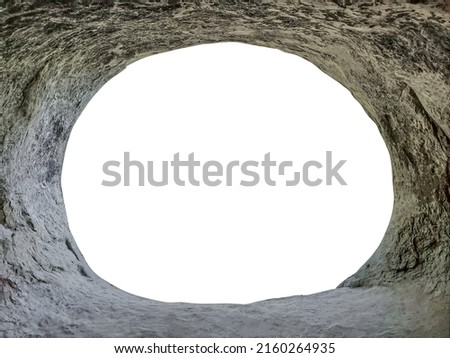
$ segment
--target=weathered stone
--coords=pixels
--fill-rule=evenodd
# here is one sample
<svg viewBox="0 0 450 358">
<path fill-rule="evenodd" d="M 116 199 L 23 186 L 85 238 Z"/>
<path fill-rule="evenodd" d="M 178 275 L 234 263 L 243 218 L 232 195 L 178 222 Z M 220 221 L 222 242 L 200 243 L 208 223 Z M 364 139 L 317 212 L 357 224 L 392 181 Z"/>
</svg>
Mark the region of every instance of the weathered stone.
<svg viewBox="0 0 450 358">
<path fill-rule="evenodd" d="M 1 68 L 2 84 L 0 215 L 0 331 L 3 336 L 349 336 L 449 336 L 450 228 L 450 19 L 448 1 L 316 1 L 222 1 L 158 4 L 147 1 L 59 1 L 57 6 L 48 1 L 16 1 L 6 1 L 1 30 L 5 45 Z M 335 290 L 313 295 L 266 301 L 249 305 L 214 305 L 168 304 L 140 298 L 119 290 L 101 279 L 89 268 L 69 231 L 60 184 L 60 177 L 65 148 L 71 129 L 82 110 L 101 86 L 135 60 L 164 51 L 220 41 L 235 41 L 279 49 L 305 58 L 348 88 L 377 125 L 391 155 L 395 195 L 394 211 L 389 227 L 378 249 L 363 267 Z"/>
</svg>

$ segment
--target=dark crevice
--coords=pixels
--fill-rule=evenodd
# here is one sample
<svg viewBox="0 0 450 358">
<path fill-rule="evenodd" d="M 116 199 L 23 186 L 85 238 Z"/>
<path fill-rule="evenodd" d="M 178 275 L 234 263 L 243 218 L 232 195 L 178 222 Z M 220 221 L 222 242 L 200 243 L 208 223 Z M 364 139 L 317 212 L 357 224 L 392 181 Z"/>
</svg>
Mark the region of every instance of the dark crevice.
<svg viewBox="0 0 450 358">
<path fill-rule="evenodd" d="M 78 261 L 80 261 L 79 257 L 78 256 L 74 250 L 72 245 L 69 239 L 67 239 L 66 238 L 65 243 L 67 247 L 73 254 Z"/>
</svg>

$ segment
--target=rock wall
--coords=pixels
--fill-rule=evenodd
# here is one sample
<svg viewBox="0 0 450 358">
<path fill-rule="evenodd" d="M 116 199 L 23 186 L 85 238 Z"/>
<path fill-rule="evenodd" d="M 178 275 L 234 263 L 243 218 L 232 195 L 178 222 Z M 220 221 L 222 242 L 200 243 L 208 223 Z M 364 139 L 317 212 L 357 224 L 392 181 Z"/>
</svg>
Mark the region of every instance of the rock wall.
<svg viewBox="0 0 450 358">
<path fill-rule="evenodd" d="M 267 1 L 255 2 L 227 1 L 153 4 L 147 1 L 61 1 L 56 5 L 48 1 L 15 1 L 7 1 L 3 11 L 2 36 L 5 46 L 1 69 L 2 89 L 0 200 L 0 330 L 3 336 L 368 336 L 448 336 L 450 264 L 450 19 L 448 1 Z M 84 107 L 101 86 L 131 63 L 146 56 L 184 47 L 222 41 L 235 41 L 274 48 L 303 57 L 349 89 L 377 125 L 391 155 L 394 180 L 395 201 L 392 219 L 379 248 L 355 274 L 347 279 L 334 291 L 293 299 L 282 299 L 245 306 L 166 304 L 133 296 L 107 284 L 88 267 L 68 227 L 60 181 L 65 148 L 71 129 Z M 309 316 L 308 307 L 323 307 L 336 310 L 336 315 Z M 251 323 L 265 317 L 269 323 L 258 329 Z M 289 321 L 284 316 L 287 306 L 292 310 Z M 354 303 L 343 311 L 338 310 L 348 302 Z M 298 327 L 298 321 L 305 322 L 303 330 Z M 380 321 L 379 316 L 392 318 Z M 373 312 L 369 318 L 362 313 Z"/>
</svg>

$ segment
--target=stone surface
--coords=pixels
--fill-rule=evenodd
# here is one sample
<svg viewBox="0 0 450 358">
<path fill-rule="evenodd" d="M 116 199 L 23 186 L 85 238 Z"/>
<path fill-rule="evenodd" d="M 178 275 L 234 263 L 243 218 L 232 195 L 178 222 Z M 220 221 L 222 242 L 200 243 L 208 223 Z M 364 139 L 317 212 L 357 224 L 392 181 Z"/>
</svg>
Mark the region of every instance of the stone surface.
<svg viewBox="0 0 450 358">
<path fill-rule="evenodd" d="M 0 202 L 0 336 L 23 336 L 130 336 L 148 337 L 265 336 L 378 337 L 449 336 L 450 224 L 450 18 L 448 1 L 262 1 L 252 2 L 228 1 L 156 4 L 146 1 L 59 1 L 58 5 L 41 1 L 7 1 L 3 9 L 1 30 L 5 45 L 1 67 L 2 83 L 0 135 L 1 151 Z M 312 295 L 272 300 L 246 305 L 219 305 L 169 304 L 140 298 L 119 290 L 101 279 L 87 265 L 68 228 L 60 182 L 60 177 L 65 148 L 71 129 L 80 113 L 99 88 L 133 61 L 156 53 L 198 44 L 214 43 L 221 41 L 235 41 L 279 49 L 305 58 L 348 88 L 377 125 L 391 155 L 394 179 L 395 201 L 392 219 L 379 248 L 360 270 L 334 290 Z"/>
</svg>

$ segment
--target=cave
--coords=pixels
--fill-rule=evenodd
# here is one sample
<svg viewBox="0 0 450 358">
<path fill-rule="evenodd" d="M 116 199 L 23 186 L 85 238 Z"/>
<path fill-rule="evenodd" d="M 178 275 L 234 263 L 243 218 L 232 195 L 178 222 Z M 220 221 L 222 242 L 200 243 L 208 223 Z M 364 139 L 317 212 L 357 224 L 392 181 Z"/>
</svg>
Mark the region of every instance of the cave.
<svg viewBox="0 0 450 358">
<path fill-rule="evenodd" d="M 5 337 L 449 337 L 450 259 L 450 19 L 448 1 L 257 1 L 167 1 L 155 3 L 146 1 L 61 1 L 57 5 L 45 0 L 6 1 L 2 31 L 5 47 L 1 72 L 3 80 L 1 140 L 0 221 L 0 334 Z M 391 220 L 379 247 L 361 268 L 335 289 L 311 295 L 267 300 L 246 305 L 166 303 L 135 296 L 120 290 L 103 280 L 90 269 L 69 230 L 60 181 L 65 149 L 71 129 L 87 103 L 104 84 L 134 61 L 151 55 L 195 45 L 227 41 L 269 47 L 299 56 L 311 62 L 350 91 L 379 129 L 391 157 L 394 193 L 394 206 Z"/>
</svg>

